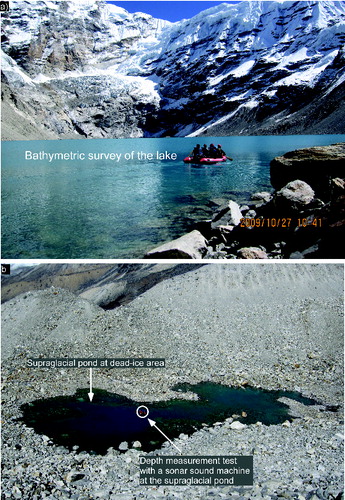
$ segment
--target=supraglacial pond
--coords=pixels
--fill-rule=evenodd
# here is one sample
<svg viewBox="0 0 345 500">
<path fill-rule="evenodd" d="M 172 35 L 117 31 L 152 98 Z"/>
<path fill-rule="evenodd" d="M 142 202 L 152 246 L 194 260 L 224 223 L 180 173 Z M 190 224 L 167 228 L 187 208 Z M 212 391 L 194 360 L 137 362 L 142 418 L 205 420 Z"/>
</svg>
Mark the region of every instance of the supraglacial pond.
<svg viewBox="0 0 345 500">
<path fill-rule="evenodd" d="M 127 441 L 130 448 L 133 441 L 140 441 L 143 451 L 151 451 L 161 447 L 165 439 L 155 428 L 150 426 L 147 418 L 139 418 L 136 413 L 138 406 L 145 405 L 149 410 L 148 417 L 155 421 L 158 427 L 172 439 L 178 437 L 180 433 L 191 434 L 202 427 L 203 423 L 210 425 L 223 420 L 235 414 L 239 415 L 238 420 L 249 425 L 258 421 L 266 425 L 282 423 L 286 420 L 292 420 L 288 406 L 277 400 L 283 396 L 300 402 L 306 405 L 318 404 L 314 400 L 306 398 L 295 392 L 277 391 L 270 391 L 248 387 L 244 388 L 235 388 L 213 383 L 204 382 L 196 385 L 186 384 L 177 385 L 173 389 L 179 393 L 189 391 L 198 395 L 198 400 L 190 400 L 176 399 L 164 402 L 147 403 L 134 401 L 128 398 L 102 390 L 94 390 L 94 397 L 92 403 L 89 402 L 88 389 L 79 389 L 74 396 L 64 396 L 37 400 L 22 406 L 23 416 L 21 420 L 38 433 L 47 435 L 56 444 L 71 448 L 77 445 L 79 451 L 87 451 L 104 455 L 110 447 L 117 449 L 122 442 Z"/>
</svg>

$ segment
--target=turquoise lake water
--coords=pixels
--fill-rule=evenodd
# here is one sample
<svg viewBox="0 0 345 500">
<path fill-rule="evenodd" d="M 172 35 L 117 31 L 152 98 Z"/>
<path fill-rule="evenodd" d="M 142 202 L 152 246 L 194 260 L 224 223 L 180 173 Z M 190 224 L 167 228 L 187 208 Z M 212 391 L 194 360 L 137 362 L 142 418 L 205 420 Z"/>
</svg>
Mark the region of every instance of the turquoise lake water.
<svg viewBox="0 0 345 500">
<path fill-rule="evenodd" d="M 104 139 L 49 141 L 12 141 L 2 143 L 2 258 L 24 259 L 39 258 L 142 258 L 145 252 L 162 243 L 178 237 L 192 229 L 195 221 L 209 218 L 215 208 L 213 201 L 232 199 L 240 203 L 250 199 L 252 192 L 271 190 L 269 164 L 274 157 L 291 150 L 314 145 L 325 145 L 345 141 L 345 135 L 327 135 L 323 136 L 270 136 L 248 137 L 136 139 Z M 183 159 L 193 148 L 196 142 L 220 144 L 233 161 L 217 165 L 195 166 L 183 163 Z M 65 159 L 52 159 L 56 153 L 66 153 Z M 98 158 L 100 154 L 111 154 L 115 159 Z M 174 152 L 177 159 L 171 159 Z"/>
</svg>

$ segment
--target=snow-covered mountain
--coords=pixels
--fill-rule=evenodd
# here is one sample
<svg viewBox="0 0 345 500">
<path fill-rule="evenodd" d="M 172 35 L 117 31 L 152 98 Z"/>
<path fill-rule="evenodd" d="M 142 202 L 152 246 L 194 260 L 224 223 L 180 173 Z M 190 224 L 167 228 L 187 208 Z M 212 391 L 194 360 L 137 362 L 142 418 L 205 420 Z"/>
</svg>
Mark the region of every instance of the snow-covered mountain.
<svg viewBox="0 0 345 500">
<path fill-rule="evenodd" d="M 11 12 L 2 16 L 2 67 L 3 131 L 10 137 L 117 137 L 309 133 L 344 133 L 345 56 L 345 1 L 243 1 L 238 4 L 221 4 L 204 11 L 193 18 L 174 23 L 156 19 L 144 13 L 131 14 L 123 9 L 100 0 L 11 0 Z"/>
</svg>

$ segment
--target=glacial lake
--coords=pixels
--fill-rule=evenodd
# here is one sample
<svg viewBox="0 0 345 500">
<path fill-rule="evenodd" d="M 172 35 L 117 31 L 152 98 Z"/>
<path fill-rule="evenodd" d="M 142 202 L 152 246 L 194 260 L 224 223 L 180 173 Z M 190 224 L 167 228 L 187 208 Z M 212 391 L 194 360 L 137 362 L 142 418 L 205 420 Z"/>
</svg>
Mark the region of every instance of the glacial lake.
<svg viewBox="0 0 345 500">
<path fill-rule="evenodd" d="M 274 157 L 299 148 L 318 145 L 327 145 L 345 140 L 345 135 L 314 135 L 310 136 L 277 136 L 143 139 L 102 139 L 47 141 L 10 141 L 2 143 L 2 259 L 52 258 L 57 259 L 96 258 L 122 259 L 142 258 L 147 251 L 162 243 L 178 237 L 191 230 L 196 221 L 210 218 L 218 203 L 231 199 L 244 204 L 254 192 L 271 190 L 269 164 Z M 223 164 L 200 166 L 184 164 L 183 160 L 198 142 L 202 144 L 220 143 L 226 154 L 234 159 Z M 61 160 L 54 155 L 66 154 Z M 115 159 L 108 158 L 111 153 Z M 176 159 L 171 159 L 174 152 Z"/>
<path fill-rule="evenodd" d="M 120 444 L 126 442 L 130 448 L 135 441 L 139 441 L 143 451 L 151 451 L 161 447 L 166 440 L 156 428 L 150 426 L 147 417 L 153 420 L 159 428 L 171 439 L 177 438 L 182 433 L 190 435 L 205 425 L 212 425 L 217 422 L 221 422 L 235 414 L 235 419 L 246 424 L 253 424 L 259 421 L 266 425 L 280 424 L 287 420 L 292 421 L 288 406 L 278 400 L 285 397 L 309 406 L 318 403 L 314 400 L 307 398 L 296 392 L 278 390 L 272 391 L 248 387 L 244 388 L 226 386 L 209 382 L 204 382 L 197 384 L 180 384 L 172 388 L 180 394 L 189 391 L 199 396 L 197 400 L 174 399 L 167 402 L 139 403 L 125 397 L 102 390 L 95 390 L 92 403 L 88 400 L 88 389 L 79 389 L 74 396 L 63 396 L 33 401 L 22 406 L 23 416 L 20 420 L 40 434 L 46 435 L 56 444 L 71 448 L 78 445 L 78 451 L 88 451 L 104 455 L 110 447 L 118 449 Z M 143 405 L 148 412 L 145 417 L 139 417 L 138 413 Z"/>
</svg>

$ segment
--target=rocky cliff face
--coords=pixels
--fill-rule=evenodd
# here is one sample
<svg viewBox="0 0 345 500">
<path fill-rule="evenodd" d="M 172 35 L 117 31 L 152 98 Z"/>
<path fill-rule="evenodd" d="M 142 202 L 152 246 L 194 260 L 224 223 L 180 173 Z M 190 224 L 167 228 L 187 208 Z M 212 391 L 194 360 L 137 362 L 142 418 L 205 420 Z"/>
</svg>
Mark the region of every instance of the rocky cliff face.
<svg viewBox="0 0 345 500">
<path fill-rule="evenodd" d="M 10 12 L 3 15 L 2 38 L 3 61 L 2 66 L 4 133 L 10 135 L 20 118 L 36 124 L 28 135 L 66 137 L 118 137 L 308 133 L 343 133 L 345 127 L 343 122 L 345 85 L 344 78 L 345 6 L 343 2 L 309 0 L 305 1 L 243 1 L 237 5 L 223 4 L 211 8 L 190 19 L 173 24 L 142 13 L 131 14 L 123 9 L 100 0 L 59 1 L 55 0 L 12 0 Z"/>
<path fill-rule="evenodd" d="M 60 137 L 131 137 L 142 136 L 148 116 L 154 116 L 159 106 L 159 97 L 152 82 L 147 82 L 141 78 L 131 78 L 117 71 L 118 66 L 136 52 L 138 44 L 151 44 L 157 41 L 156 36 L 168 23 L 140 13 L 132 15 L 123 9 L 98 1 L 85 0 L 74 2 L 35 0 L 31 2 L 13 1 L 10 12 L 3 22 L 2 48 L 4 52 L 2 77 L 4 102 L 11 119 L 14 113 L 35 118 L 35 122 L 41 124 L 43 134 L 48 131 Z"/>
</svg>

